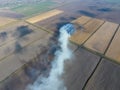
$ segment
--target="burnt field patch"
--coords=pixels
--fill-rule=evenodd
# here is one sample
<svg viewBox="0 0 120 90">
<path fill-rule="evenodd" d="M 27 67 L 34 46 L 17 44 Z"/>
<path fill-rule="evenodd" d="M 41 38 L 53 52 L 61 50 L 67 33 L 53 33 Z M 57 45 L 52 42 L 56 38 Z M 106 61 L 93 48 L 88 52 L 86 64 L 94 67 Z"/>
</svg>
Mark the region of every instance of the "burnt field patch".
<svg viewBox="0 0 120 90">
<path fill-rule="evenodd" d="M 78 12 L 83 15 L 92 17 L 96 17 L 96 14 L 92 13 L 88 11 L 83 10 L 79 10 Z"/>
<path fill-rule="evenodd" d="M 111 12 L 113 10 L 110 8 L 100 8 L 96 10 L 99 10 L 97 11 L 106 12 Z"/>
<path fill-rule="evenodd" d="M 65 12 L 61 14 L 55 16 L 42 21 L 35 23 L 35 25 L 42 27 L 49 31 L 55 31 L 59 29 L 62 25 L 69 23 L 74 20 L 77 19 L 75 18 L 79 16 L 75 16 L 71 13 L 65 13 Z"/>
</svg>

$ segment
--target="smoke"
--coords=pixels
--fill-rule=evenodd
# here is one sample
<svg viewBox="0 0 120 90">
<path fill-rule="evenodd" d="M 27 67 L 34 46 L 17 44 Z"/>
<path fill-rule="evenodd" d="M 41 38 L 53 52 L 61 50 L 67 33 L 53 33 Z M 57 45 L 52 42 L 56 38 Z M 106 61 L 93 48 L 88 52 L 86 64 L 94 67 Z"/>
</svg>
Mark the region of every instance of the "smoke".
<svg viewBox="0 0 120 90">
<path fill-rule="evenodd" d="M 66 60 L 70 60 L 71 56 L 71 51 L 68 47 L 69 40 L 68 40 L 70 36 L 70 35 L 64 27 L 63 26 L 60 30 L 60 35 L 58 40 L 60 44 L 60 48 L 62 49 L 57 50 L 55 53 L 55 57 L 52 63 L 52 67 L 49 75 L 47 78 L 43 76 L 41 76 L 32 84 L 34 85 L 29 85 L 27 88 L 27 90 L 66 90 L 68 89 L 64 86 L 64 82 L 62 78 L 62 74 L 64 73 L 64 63 Z"/>
</svg>

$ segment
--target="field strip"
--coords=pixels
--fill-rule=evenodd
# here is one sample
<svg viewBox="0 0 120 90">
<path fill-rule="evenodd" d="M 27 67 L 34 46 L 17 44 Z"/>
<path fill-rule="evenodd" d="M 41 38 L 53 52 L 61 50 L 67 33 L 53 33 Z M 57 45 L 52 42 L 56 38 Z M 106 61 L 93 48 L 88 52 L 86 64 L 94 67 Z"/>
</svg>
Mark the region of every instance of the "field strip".
<svg viewBox="0 0 120 90">
<path fill-rule="evenodd" d="M 35 23 L 46 19 L 59 14 L 62 13 L 63 13 L 63 11 L 55 9 L 56 10 L 52 10 L 45 13 L 39 15 L 26 20 L 27 21 L 31 23 Z"/>
<path fill-rule="evenodd" d="M 113 59 L 117 62 L 120 63 L 120 47 L 119 49 L 120 43 L 120 38 L 119 40 L 120 32 L 120 25 L 118 29 L 118 30 L 115 35 L 107 51 L 105 55 L 108 57 L 112 58 Z"/>
<path fill-rule="evenodd" d="M 78 28 L 76 32 L 70 37 L 70 41 L 75 43 L 79 45 L 83 44 L 89 37 L 90 36 L 105 22 L 102 20 L 97 19 L 93 19 L 91 20 L 87 23 L 84 25 L 83 24 L 84 29 L 83 27 L 84 30 L 81 29 L 83 28 Z M 87 21 L 88 21 L 88 20 L 87 19 Z M 79 20 L 79 22 L 80 22 L 80 21 Z M 79 26 L 79 23 L 78 24 Z"/>
<path fill-rule="evenodd" d="M 5 17 L 0 17 L 0 27 L 10 23 L 16 21 L 16 20 L 11 18 Z"/>
<path fill-rule="evenodd" d="M 115 32 L 118 27 L 118 24 L 113 23 L 109 22 L 105 22 L 94 34 L 93 36 L 92 34 L 92 38 L 91 36 L 84 45 L 86 47 L 90 49 L 92 49 L 98 52 L 103 53 L 104 53 L 109 43 Z"/>
</svg>

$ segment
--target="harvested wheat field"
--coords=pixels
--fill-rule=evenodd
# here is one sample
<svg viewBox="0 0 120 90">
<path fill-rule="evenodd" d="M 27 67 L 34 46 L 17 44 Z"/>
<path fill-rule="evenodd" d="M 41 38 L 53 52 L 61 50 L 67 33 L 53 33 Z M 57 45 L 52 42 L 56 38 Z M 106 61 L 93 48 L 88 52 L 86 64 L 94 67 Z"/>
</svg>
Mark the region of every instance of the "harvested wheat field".
<svg viewBox="0 0 120 90">
<path fill-rule="evenodd" d="M 55 10 L 57 9 L 50 11 L 39 15 L 31 18 L 27 20 L 27 21 L 31 23 L 35 23 L 39 21 L 41 21 L 56 15 L 62 13 L 64 11 L 59 10 Z"/>
<path fill-rule="evenodd" d="M 87 38 L 93 33 L 104 23 L 104 21 L 98 19 L 93 19 L 89 21 L 88 23 L 85 24 L 85 25 L 83 25 L 83 28 L 82 27 L 79 27 L 79 25 L 81 25 L 81 24 L 79 24 L 80 22 L 78 22 L 78 31 L 76 33 L 74 33 L 74 35 L 69 39 L 77 44 L 82 44 L 85 40 L 87 40 Z M 84 29 L 82 30 L 82 29 Z M 83 18 L 83 17 L 82 17 Z M 82 20 L 82 19 L 81 20 Z M 82 29 L 81 28 L 82 28 Z"/>
</svg>

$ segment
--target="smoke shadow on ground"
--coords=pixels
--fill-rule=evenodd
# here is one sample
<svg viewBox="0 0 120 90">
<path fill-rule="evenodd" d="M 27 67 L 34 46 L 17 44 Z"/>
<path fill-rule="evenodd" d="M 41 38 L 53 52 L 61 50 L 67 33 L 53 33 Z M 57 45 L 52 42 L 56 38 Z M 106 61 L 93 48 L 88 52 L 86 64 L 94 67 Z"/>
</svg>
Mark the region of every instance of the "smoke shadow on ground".
<svg viewBox="0 0 120 90">
<path fill-rule="evenodd" d="M 24 37 L 25 36 L 33 32 L 34 31 L 27 26 L 19 26 L 21 27 L 17 27 L 16 30 L 13 35 L 14 36 L 18 38 Z"/>
<path fill-rule="evenodd" d="M 114 11 L 110 8 L 100 8 L 98 9 L 97 10 L 97 11 L 104 12 L 109 12 Z"/>
<path fill-rule="evenodd" d="M 78 10 L 77 12 L 84 15 L 92 17 L 96 17 L 97 15 L 93 13 L 86 11 L 82 10 Z"/>
<path fill-rule="evenodd" d="M 23 49 L 22 45 L 18 42 L 15 43 L 15 48 L 14 52 L 17 53 L 23 52 L 22 51 Z"/>
<path fill-rule="evenodd" d="M 7 37 L 7 32 L 1 32 L 0 34 L 0 38 L 1 40 L 5 40 Z"/>
<path fill-rule="evenodd" d="M 99 7 L 95 6 L 91 5 L 93 6 L 89 6 L 87 7 L 91 10 L 95 10 Z"/>
<path fill-rule="evenodd" d="M 75 28 L 75 30 L 78 30 L 82 32 L 86 32 L 86 30 L 83 25 L 81 25 L 77 23 L 73 23 L 73 24 Z"/>
<path fill-rule="evenodd" d="M 102 12 L 110 12 L 114 10 L 111 8 L 106 7 L 100 8 L 96 6 L 88 6 L 90 10 L 92 10 Z"/>
</svg>

